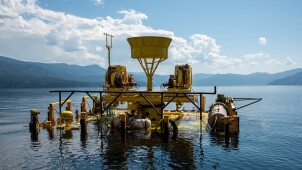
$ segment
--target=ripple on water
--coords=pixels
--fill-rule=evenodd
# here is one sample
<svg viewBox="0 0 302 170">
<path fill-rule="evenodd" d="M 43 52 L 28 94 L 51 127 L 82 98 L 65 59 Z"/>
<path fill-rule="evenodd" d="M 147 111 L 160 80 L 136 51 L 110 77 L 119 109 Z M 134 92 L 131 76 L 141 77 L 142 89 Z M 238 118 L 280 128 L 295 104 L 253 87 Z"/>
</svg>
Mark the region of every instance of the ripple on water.
<svg viewBox="0 0 302 170">
<path fill-rule="evenodd" d="M 31 135 L 28 131 L 28 127 L 22 127 L 28 124 L 30 108 L 38 108 L 41 112 L 40 118 L 45 120 L 48 103 L 58 100 L 58 96 L 49 94 L 49 89 L 38 89 L 9 91 L 4 95 L 0 92 L 0 141 L 0 159 L 1 169 L 103 169 L 119 169 L 123 168 L 134 169 L 210 169 L 300 169 L 302 165 L 300 159 L 302 152 L 300 148 L 302 139 L 302 130 L 299 125 L 302 115 L 299 109 L 299 99 L 302 94 L 301 87 L 288 87 L 287 91 L 285 87 L 267 89 L 266 87 L 221 87 L 220 92 L 237 96 L 250 97 L 257 94 L 262 96 L 264 100 L 256 105 L 240 110 L 240 132 L 238 137 L 232 137 L 227 145 L 224 138 L 210 134 L 203 129 L 201 135 L 199 119 L 189 118 L 181 122 L 178 138 L 174 140 L 165 141 L 155 134 L 128 134 L 125 141 L 121 140 L 119 131 L 100 132 L 99 128 L 93 123 L 89 123 L 87 129 L 87 135 L 81 135 L 80 131 L 65 132 L 55 129 L 51 131 L 42 128 L 37 137 Z M 73 99 L 74 103 L 80 103 L 80 96 L 79 99 Z M 207 101 L 208 106 L 212 101 Z"/>
</svg>

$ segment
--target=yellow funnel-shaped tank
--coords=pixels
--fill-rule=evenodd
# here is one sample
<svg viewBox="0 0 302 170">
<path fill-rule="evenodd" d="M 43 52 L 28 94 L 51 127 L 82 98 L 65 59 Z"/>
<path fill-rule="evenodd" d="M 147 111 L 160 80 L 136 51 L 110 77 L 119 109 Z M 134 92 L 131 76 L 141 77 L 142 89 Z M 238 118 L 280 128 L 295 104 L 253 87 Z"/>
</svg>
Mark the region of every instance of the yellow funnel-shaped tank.
<svg viewBox="0 0 302 170">
<path fill-rule="evenodd" d="M 168 48 L 172 40 L 172 39 L 165 37 L 145 36 L 141 36 L 143 37 L 136 37 L 128 38 L 128 42 L 131 48 L 131 58 L 137 59 L 145 72 L 147 77 L 147 89 L 148 91 L 152 91 L 152 83 L 153 75 L 155 72 L 160 62 L 161 62 L 168 58 Z"/>
</svg>

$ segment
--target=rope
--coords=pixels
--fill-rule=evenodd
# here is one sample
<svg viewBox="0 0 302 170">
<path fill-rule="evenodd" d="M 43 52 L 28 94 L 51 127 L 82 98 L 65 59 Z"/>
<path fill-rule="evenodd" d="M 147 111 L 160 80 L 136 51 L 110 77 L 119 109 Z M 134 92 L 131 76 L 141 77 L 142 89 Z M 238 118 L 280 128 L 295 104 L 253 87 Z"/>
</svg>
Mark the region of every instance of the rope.
<svg viewBox="0 0 302 170">
<path fill-rule="evenodd" d="M 71 105 L 77 108 L 79 107 L 73 104 Z"/>
<path fill-rule="evenodd" d="M 55 109 L 54 109 L 58 115 L 60 115 L 58 111 Z"/>
</svg>

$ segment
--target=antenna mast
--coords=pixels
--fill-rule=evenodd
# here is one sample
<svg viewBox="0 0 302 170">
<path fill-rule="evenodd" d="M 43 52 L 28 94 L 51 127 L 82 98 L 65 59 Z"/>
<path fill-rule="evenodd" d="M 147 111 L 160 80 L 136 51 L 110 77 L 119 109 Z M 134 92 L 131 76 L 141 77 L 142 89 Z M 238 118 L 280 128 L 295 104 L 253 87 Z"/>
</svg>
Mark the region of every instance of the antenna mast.
<svg viewBox="0 0 302 170">
<path fill-rule="evenodd" d="M 108 51 L 108 68 L 110 65 L 110 51 L 112 47 L 112 37 L 114 37 L 114 36 L 107 33 L 104 33 L 104 34 L 106 37 L 106 47 Z M 110 38 L 110 45 L 108 45 L 108 35 Z"/>
</svg>

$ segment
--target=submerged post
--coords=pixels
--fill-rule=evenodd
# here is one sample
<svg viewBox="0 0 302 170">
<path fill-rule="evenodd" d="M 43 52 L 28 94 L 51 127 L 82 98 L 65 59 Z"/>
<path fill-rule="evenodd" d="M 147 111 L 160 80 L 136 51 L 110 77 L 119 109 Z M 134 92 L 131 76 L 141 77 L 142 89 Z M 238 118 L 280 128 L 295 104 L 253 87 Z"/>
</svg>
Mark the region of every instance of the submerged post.
<svg viewBox="0 0 302 170">
<path fill-rule="evenodd" d="M 81 112 L 80 118 L 80 122 L 81 130 L 82 132 L 82 128 L 84 131 L 86 128 L 86 112 Z"/>
<path fill-rule="evenodd" d="M 167 116 L 164 116 L 163 126 L 164 130 L 164 137 L 167 138 L 169 137 L 169 116 L 165 115 Z"/>
<path fill-rule="evenodd" d="M 121 130 L 121 136 L 123 140 L 125 138 L 126 126 L 126 115 L 125 114 L 121 114 L 120 117 L 120 122 L 121 128 L 120 126 Z"/>
<path fill-rule="evenodd" d="M 200 121 L 202 121 L 202 117 L 203 107 L 202 105 L 203 103 L 202 99 L 203 101 L 202 97 L 203 97 L 201 93 L 200 96 L 200 104 L 199 102 L 200 106 L 199 110 L 200 112 Z"/>
</svg>

